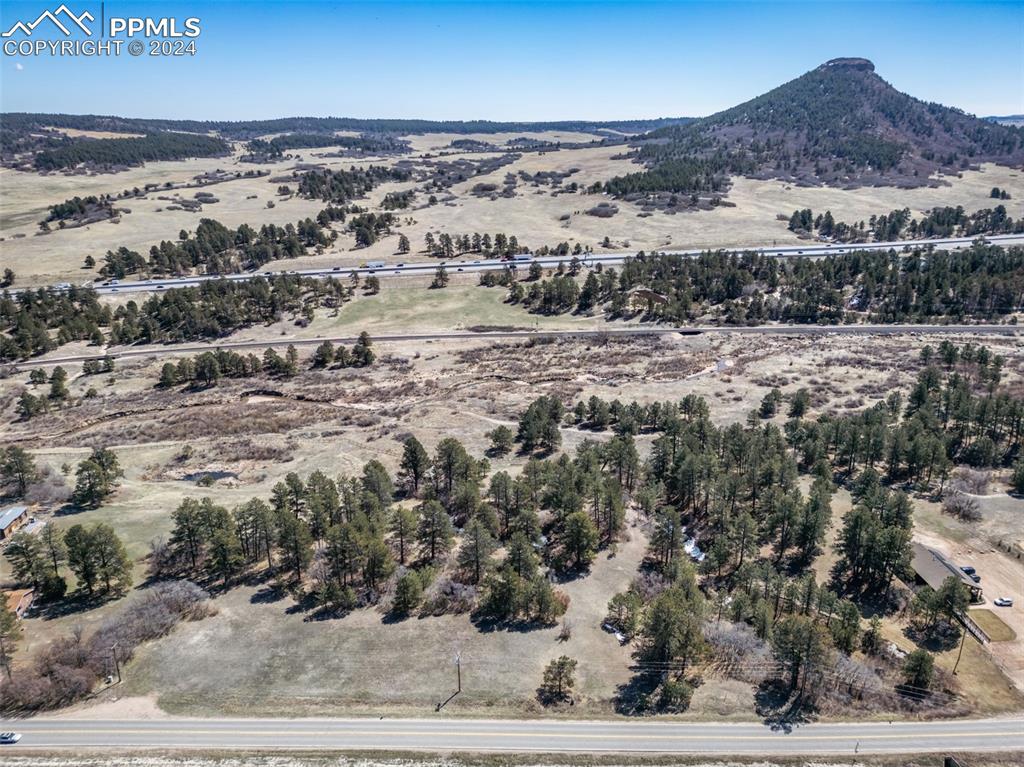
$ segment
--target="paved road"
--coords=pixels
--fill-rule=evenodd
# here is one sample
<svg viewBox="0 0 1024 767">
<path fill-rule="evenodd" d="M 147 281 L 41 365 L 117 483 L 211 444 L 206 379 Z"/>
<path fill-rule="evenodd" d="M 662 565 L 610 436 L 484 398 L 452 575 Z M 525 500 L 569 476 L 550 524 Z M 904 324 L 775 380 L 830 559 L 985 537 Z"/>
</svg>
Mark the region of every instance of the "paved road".
<svg viewBox="0 0 1024 767">
<path fill-rule="evenodd" d="M 415 333 L 372 336 L 373 343 L 420 341 L 538 339 L 559 338 L 612 338 L 674 335 L 729 334 L 800 336 L 841 335 L 891 335 L 908 334 L 941 335 L 960 334 L 1014 336 L 1024 333 L 1024 327 L 1009 325 L 923 325 L 909 324 L 863 325 L 775 325 L 748 327 L 717 326 L 659 327 L 562 330 L 518 330 L 487 332 L 458 331 L 431 333 Z M 327 340 L 335 344 L 353 344 L 357 336 L 319 337 L 292 339 L 271 338 L 266 340 L 195 344 L 179 344 L 110 350 L 106 355 L 115 359 L 138 358 L 157 356 L 190 355 L 219 349 L 235 351 L 289 346 L 304 347 L 317 346 Z M 22 369 L 76 363 L 103 358 L 103 353 L 33 359 L 10 364 L 15 368 Z"/>
<path fill-rule="evenodd" d="M 780 755 L 903 753 L 1024 750 L 1024 719 L 966 720 L 938 722 L 814 724 L 776 730 L 761 724 L 675 723 L 640 721 L 527 721 L 438 719 L 180 719 L 132 721 L 120 720 L 37 719 L 0 722 L 0 729 L 20 732 L 24 735 L 19 745 L 2 747 L 11 753 L 30 748 L 172 748 L 281 749 L 292 748 L 350 750 L 361 749 L 407 749 L 427 751 L 592 752 L 635 752 Z"/>
<path fill-rule="evenodd" d="M 94 284 L 96 292 L 102 295 L 158 291 L 176 287 L 194 286 L 210 280 L 225 279 L 233 281 L 243 281 L 259 277 L 285 273 L 314 277 L 347 277 L 354 272 L 363 277 L 371 275 L 382 277 L 432 275 L 442 262 L 451 273 L 504 270 L 510 263 L 521 269 L 528 268 L 531 262 L 536 261 L 546 268 L 553 268 L 570 260 L 572 256 L 547 256 L 543 257 L 525 257 L 520 261 L 511 262 L 498 260 L 464 258 L 441 262 L 435 260 L 427 262 L 398 262 L 390 264 L 371 260 L 366 267 L 337 266 L 315 269 L 249 272 L 224 275 L 211 275 L 145 280 L 127 280 L 112 284 Z M 853 245 L 831 244 L 812 244 L 780 247 L 767 245 L 743 247 L 726 246 L 722 249 L 735 252 L 758 251 L 770 256 L 785 258 L 804 257 L 818 257 L 861 250 L 883 250 L 930 245 L 938 249 L 957 249 L 967 247 L 977 238 L 945 238 L 941 239 L 894 241 Z M 623 252 L 596 252 L 581 258 L 588 267 L 599 263 L 609 266 L 621 264 L 626 258 L 634 256 L 635 251 Z M 997 244 L 1007 245 L 1024 243 L 1024 235 L 991 235 L 984 239 Z M 692 257 L 709 249 L 669 250 L 659 252 Z M 384 263 L 370 268 L 369 263 Z M 64 284 L 56 287 L 68 287 Z"/>
</svg>

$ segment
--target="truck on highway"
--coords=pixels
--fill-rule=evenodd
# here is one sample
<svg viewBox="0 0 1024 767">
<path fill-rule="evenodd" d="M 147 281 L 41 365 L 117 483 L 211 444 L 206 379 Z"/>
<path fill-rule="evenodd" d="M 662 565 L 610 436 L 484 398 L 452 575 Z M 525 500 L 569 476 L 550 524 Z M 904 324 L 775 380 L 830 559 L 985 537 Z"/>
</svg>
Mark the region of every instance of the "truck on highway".
<svg viewBox="0 0 1024 767">
<path fill-rule="evenodd" d="M 385 267 L 385 261 L 368 261 L 365 266 L 370 269 L 377 269 Z"/>
<path fill-rule="evenodd" d="M 533 256 L 530 254 L 516 254 L 513 258 L 514 261 L 519 262 L 527 262 L 533 260 Z"/>
</svg>

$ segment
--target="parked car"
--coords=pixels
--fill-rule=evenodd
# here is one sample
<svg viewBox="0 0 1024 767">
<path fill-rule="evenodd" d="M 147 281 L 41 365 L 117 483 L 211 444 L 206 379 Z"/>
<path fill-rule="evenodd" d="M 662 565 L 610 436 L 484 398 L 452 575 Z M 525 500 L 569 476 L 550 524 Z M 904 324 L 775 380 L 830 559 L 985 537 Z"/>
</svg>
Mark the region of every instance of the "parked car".
<svg viewBox="0 0 1024 767">
<path fill-rule="evenodd" d="M 22 736 L 20 733 L 10 732 L 0 733 L 0 744 L 13 744 L 19 742 Z"/>
<path fill-rule="evenodd" d="M 961 571 L 968 575 L 973 575 L 976 573 L 976 569 L 972 566 L 960 566 Z"/>
<path fill-rule="evenodd" d="M 981 578 L 979 575 L 975 574 L 968 574 L 968 577 L 976 584 L 981 582 Z"/>
<path fill-rule="evenodd" d="M 1000 597 L 993 600 L 993 605 L 1000 607 L 1013 607 L 1013 599 L 1006 597 Z"/>
</svg>

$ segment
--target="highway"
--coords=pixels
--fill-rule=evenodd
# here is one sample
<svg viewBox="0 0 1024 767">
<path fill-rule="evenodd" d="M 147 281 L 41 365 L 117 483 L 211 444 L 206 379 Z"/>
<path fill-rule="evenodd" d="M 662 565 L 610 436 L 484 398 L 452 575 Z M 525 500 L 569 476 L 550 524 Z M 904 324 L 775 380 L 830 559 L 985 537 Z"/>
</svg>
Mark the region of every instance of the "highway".
<svg viewBox="0 0 1024 767">
<path fill-rule="evenodd" d="M 246 281 L 261 276 L 268 277 L 280 274 L 290 274 L 316 278 L 346 278 L 355 273 L 361 277 L 430 276 L 442 263 L 451 274 L 463 272 L 500 271 L 511 265 L 526 269 L 533 261 L 548 269 L 571 261 L 571 256 L 530 257 L 515 261 L 464 258 L 445 261 L 401 262 L 372 267 L 333 266 L 315 269 L 293 270 L 268 270 L 220 275 L 203 275 L 175 278 L 170 277 L 146 280 L 128 280 L 92 285 L 99 295 L 118 295 L 126 293 L 153 292 L 174 288 L 193 286 L 212 280 Z M 781 258 L 814 257 L 851 252 L 857 250 L 884 250 L 929 245 L 938 249 L 956 249 L 970 246 L 978 238 L 947 238 L 939 239 L 893 241 L 852 245 L 842 244 L 815 244 L 777 247 L 769 245 L 742 247 L 726 247 L 722 249 L 732 252 L 754 251 Z M 589 268 L 599 264 L 606 266 L 617 265 L 637 253 L 630 251 L 592 253 L 578 258 Z M 987 235 L 986 240 L 995 244 L 1007 245 L 1024 243 L 1024 235 Z M 710 249 L 658 250 L 659 253 L 693 257 Z M 67 288 L 67 283 L 56 287 Z"/>
<path fill-rule="evenodd" d="M 825 723 L 774 728 L 758 723 L 689 723 L 628 720 L 591 721 L 553 720 L 388 719 L 207 719 L 87 720 L 39 718 L 0 722 L 0 730 L 21 732 L 22 740 L 14 746 L 0 746 L 0 753 L 16 754 L 19 750 L 145 748 L 194 749 L 281 749 L 545 752 L 591 753 L 602 752 L 783 756 L 800 755 L 1002 751 L 1024 751 L 1024 718 L 914 722 L 875 722 Z"/>
<path fill-rule="evenodd" d="M 1024 326 L 1008 325 L 942 325 L 902 324 L 808 325 L 719 326 L 651 327 L 563 330 L 515 330 L 486 332 L 458 331 L 380 335 L 372 336 L 372 343 L 421 342 L 472 340 L 512 340 L 578 338 L 609 339 L 625 337 L 718 334 L 775 335 L 792 337 L 834 335 L 895 335 L 906 334 L 939 335 L 964 334 L 994 336 L 1016 336 L 1024 332 Z M 175 344 L 116 349 L 101 353 L 30 359 L 8 364 L 16 370 L 76 363 L 108 357 L 118 359 L 191 355 L 219 349 L 237 351 L 294 346 L 298 348 L 317 346 L 326 340 L 334 344 L 354 344 L 358 336 L 317 337 L 310 338 L 270 338 L 258 341 L 212 342 L 197 344 Z"/>
</svg>

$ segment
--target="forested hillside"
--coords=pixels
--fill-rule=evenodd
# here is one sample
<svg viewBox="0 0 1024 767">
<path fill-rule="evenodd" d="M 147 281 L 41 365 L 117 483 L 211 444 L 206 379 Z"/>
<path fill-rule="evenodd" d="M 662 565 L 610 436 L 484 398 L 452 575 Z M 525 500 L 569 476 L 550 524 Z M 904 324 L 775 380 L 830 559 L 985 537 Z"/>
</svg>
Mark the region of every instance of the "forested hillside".
<svg viewBox="0 0 1024 767">
<path fill-rule="evenodd" d="M 873 64 L 865 59 L 834 59 L 790 82 L 745 103 L 685 125 L 660 128 L 645 136 L 637 156 L 647 167 L 645 171 L 611 179 L 606 188 L 617 196 L 651 192 L 694 193 L 721 191 L 729 174 L 791 179 L 811 183 L 921 185 L 935 170 L 956 171 L 985 160 L 1014 165 L 1024 161 L 1024 130 L 976 118 L 957 109 L 918 100 L 895 89 L 875 73 Z"/>
<path fill-rule="evenodd" d="M 96 167 L 107 167 L 140 165 L 147 161 L 176 160 L 192 157 L 215 157 L 229 154 L 230 147 L 223 139 L 207 136 L 177 133 L 153 133 L 143 137 L 107 139 L 73 139 L 39 152 L 34 156 L 33 165 L 37 170 L 46 171 L 58 170 L 84 164 Z"/>
</svg>

